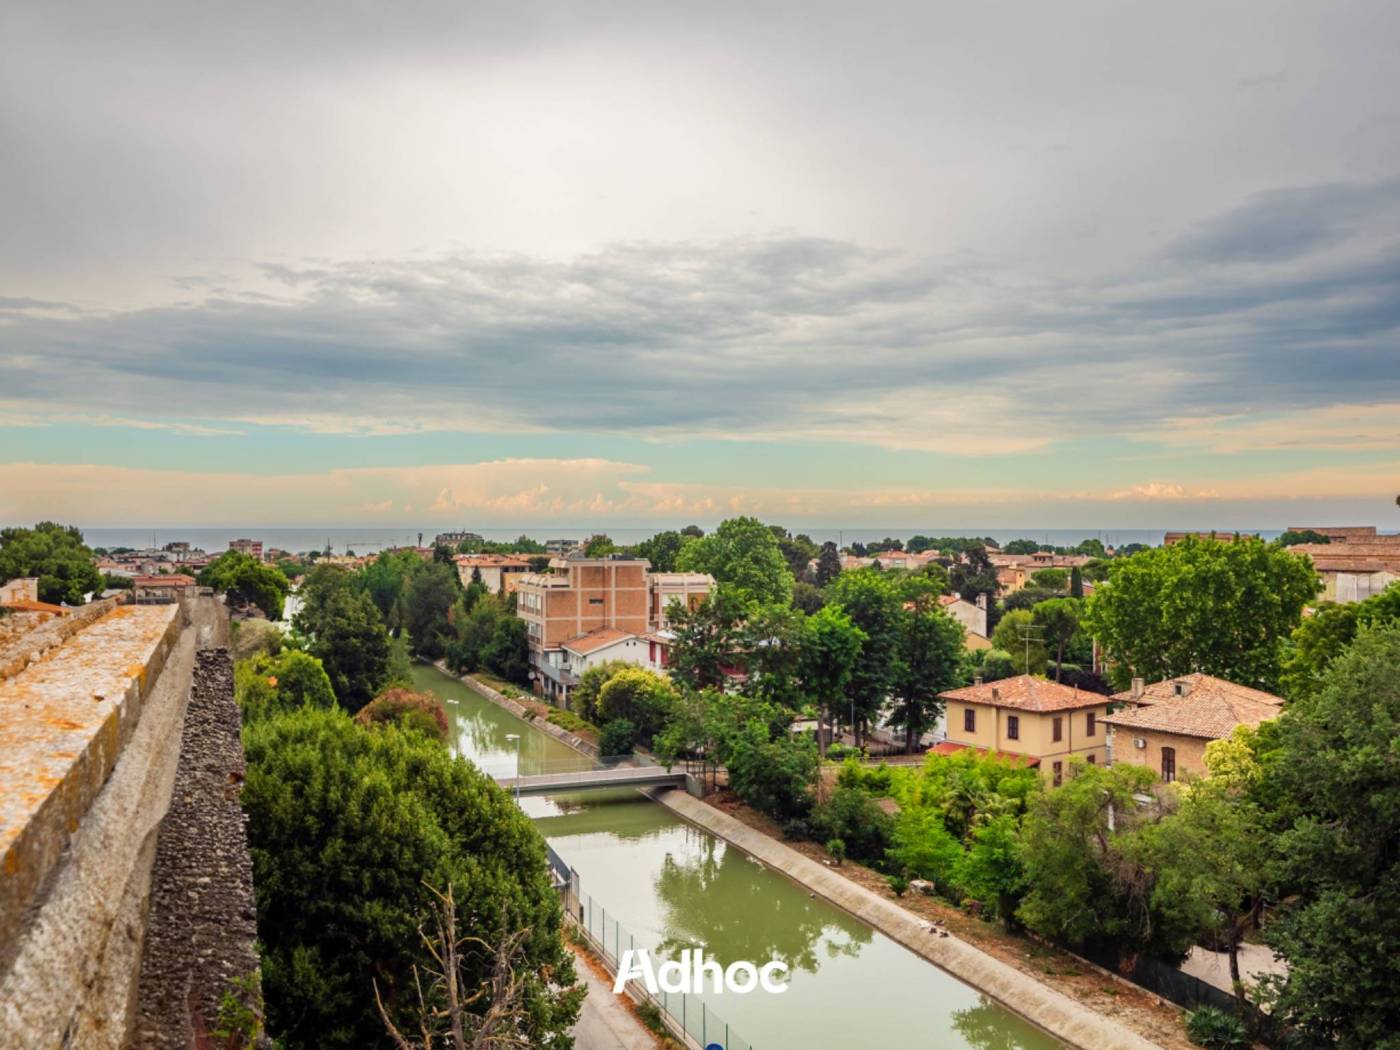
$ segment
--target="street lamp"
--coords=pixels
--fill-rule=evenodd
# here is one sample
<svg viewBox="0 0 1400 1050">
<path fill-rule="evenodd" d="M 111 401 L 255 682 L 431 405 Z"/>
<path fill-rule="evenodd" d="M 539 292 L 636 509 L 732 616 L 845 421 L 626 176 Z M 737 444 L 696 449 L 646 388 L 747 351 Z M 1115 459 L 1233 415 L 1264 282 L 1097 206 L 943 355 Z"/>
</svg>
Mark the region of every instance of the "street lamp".
<svg viewBox="0 0 1400 1050">
<path fill-rule="evenodd" d="M 506 735 L 506 739 L 515 743 L 516 757 L 515 779 L 516 797 L 517 804 L 519 803 L 520 797 L 520 778 L 521 774 L 520 747 L 521 735 L 514 733 L 510 733 Z"/>
</svg>

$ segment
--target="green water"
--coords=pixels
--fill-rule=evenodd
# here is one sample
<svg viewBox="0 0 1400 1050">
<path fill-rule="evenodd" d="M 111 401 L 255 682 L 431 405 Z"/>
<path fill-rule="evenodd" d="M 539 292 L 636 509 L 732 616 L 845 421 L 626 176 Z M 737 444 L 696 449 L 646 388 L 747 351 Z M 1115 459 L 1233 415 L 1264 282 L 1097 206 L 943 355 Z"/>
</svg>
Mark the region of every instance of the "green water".
<svg viewBox="0 0 1400 1050">
<path fill-rule="evenodd" d="M 786 993 L 706 994 L 707 1007 L 728 1022 L 733 1033 L 760 1050 L 887 1047 L 969 1048 L 1047 1050 L 1060 1045 L 988 999 L 854 918 L 819 899 L 734 847 L 687 823 L 635 791 L 610 790 L 522 800 L 553 848 L 580 874 L 580 890 L 618 922 L 642 945 L 666 953 L 697 946 L 723 965 L 742 959 L 758 964 L 778 958 L 792 967 Z M 523 774 L 589 766 L 588 760 L 431 667 L 417 667 L 414 681 L 445 700 L 459 752 L 495 775 L 512 776 L 516 768 L 515 744 L 505 734 L 519 733 Z"/>
</svg>

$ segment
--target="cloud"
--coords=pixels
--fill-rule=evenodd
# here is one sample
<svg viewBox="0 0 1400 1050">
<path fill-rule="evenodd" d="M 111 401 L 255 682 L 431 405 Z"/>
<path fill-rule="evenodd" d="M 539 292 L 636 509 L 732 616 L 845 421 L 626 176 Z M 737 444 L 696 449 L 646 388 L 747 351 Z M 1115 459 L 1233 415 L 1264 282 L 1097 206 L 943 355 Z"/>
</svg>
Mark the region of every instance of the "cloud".
<svg viewBox="0 0 1400 1050">
<path fill-rule="evenodd" d="M 502 254 L 462 254 L 264 267 L 283 290 L 278 296 L 221 294 L 173 306 L 62 317 L 23 315 L 0 325 L 0 369 L 13 413 L 39 418 L 110 417 L 107 405 L 129 405 L 146 425 L 225 428 L 243 423 L 272 424 L 325 433 L 384 435 L 425 431 L 602 433 L 660 440 L 699 438 L 852 443 L 962 455 L 1034 454 L 1060 443 L 1131 433 L 1173 445 L 1184 421 L 1277 417 L 1400 403 L 1399 244 L 1375 244 L 1361 219 L 1396 202 L 1394 184 L 1299 190 L 1305 202 L 1250 204 L 1221 218 L 1209 238 L 1217 265 L 1161 264 L 1149 279 L 1036 279 L 980 261 L 921 257 L 828 239 L 779 234 L 714 241 L 622 243 L 565 258 Z M 1333 202 L 1329 234 L 1279 233 L 1303 258 L 1262 271 L 1225 242 L 1244 227 L 1309 201 Z"/>
<path fill-rule="evenodd" d="M 1213 514 L 1213 508 L 1314 505 L 1320 501 L 1390 501 L 1400 479 L 1400 460 L 1368 467 L 1282 472 L 1203 488 L 1172 481 L 1148 481 L 1121 488 L 1071 492 L 1049 480 L 1041 487 L 998 485 L 934 487 L 913 482 L 899 486 L 743 486 L 658 479 L 644 466 L 599 459 L 506 459 L 472 463 L 425 466 L 354 468 L 280 475 L 197 472 L 73 464 L 0 463 L 0 521 L 28 521 L 47 517 L 101 524 L 260 525 L 272 520 L 286 525 L 463 523 L 507 527 L 563 523 L 605 528 L 609 522 L 709 522 L 746 513 L 781 522 L 818 521 L 897 526 L 907 523 L 999 521 L 1035 505 L 1039 519 L 1081 524 L 1113 508 L 1140 507 L 1157 523 L 1161 504 Z M 92 493 L 103 492 L 99 523 Z"/>
</svg>

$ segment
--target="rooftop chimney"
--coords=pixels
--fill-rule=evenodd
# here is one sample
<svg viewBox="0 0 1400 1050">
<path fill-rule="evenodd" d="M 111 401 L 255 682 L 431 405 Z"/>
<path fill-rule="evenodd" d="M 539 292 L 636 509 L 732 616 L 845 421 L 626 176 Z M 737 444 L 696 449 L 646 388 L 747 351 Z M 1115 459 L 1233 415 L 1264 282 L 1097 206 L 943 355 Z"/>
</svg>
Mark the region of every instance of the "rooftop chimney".
<svg viewBox="0 0 1400 1050">
<path fill-rule="evenodd" d="M 1133 677 L 1131 685 L 1131 694 L 1134 699 L 1140 698 L 1143 694 L 1145 689 L 1145 680 L 1141 677 Z"/>
<path fill-rule="evenodd" d="M 983 684 L 984 680 L 982 676 L 974 676 L 973 686 L 980 686 Z"/>
<path fill-rule="evenodd" d="M 999 687 L 993 685 L 992 692 L 992 697 L 993 701 L 999 701 L 1001 697 Z"/>
</svg>

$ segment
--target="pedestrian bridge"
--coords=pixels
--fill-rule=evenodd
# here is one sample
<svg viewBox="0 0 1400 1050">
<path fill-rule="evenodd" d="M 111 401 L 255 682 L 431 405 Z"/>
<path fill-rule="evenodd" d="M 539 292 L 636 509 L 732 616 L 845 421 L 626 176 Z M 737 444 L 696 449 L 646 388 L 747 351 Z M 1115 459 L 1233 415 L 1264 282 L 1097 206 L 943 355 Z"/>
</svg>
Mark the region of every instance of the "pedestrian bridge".
<svg viewBox="0 0 1400 1050">
<path fill-rule="evenodd" d="M 611 787 L 669 787 L 688 788 L 688 776 L 683 770 L 670 771 L 658 766 L 620 767 L 591 770 L 535 774 L 517 777 L 497 777 L 496 782 L 507 791 L 520 795 L 556 794 L 571 791 Z"/>
</svg>

